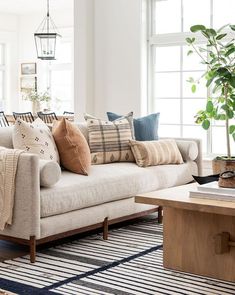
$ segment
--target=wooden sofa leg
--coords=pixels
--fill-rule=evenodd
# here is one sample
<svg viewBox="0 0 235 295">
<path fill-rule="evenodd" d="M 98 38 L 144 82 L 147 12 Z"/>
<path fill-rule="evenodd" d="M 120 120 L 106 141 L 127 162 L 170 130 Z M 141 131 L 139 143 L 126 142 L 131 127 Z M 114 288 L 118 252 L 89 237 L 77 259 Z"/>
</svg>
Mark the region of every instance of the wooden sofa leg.
<svg viewBox="0 0 235 295">
<path fill-rule="evenodd" d="M 104 240 L 108 240 L 108 218 L 107 216 L 104 220 L 103 225 L 103 238 Z"/>
<path fill-rule="evenodd" d="M 35 236 L 30 236 L 30 261 L 31 263 L 35 263 L 36 259 L 36 240 Z"/>
<path fill-rule="evenodd" d="M 158 223 L 161 224 L 163 220 L 163 209 L 160 205 L 158 208 Z"/>
</svg>

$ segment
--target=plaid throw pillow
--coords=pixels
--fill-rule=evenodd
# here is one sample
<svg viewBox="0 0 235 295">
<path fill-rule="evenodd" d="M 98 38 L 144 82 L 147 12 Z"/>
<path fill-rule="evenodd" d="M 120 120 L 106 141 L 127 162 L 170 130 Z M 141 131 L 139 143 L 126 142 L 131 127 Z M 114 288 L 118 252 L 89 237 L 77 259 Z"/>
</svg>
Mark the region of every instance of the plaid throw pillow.
<svg viewBox="0 0 235 295">
<path fill-rule="evenodd" d="M 133 162 L 134 158 L 131 149 L 129 145 L 129 140 L 133 138 L 133 128 L 132 130 L 133 115 L 128 113 L 128 116 L 123 117 L 112 122 L 108 121 L 104 121 L 91 116 L 86 114 L 85 118 L 87 122 L 89 137 L 89 143 L 91 154 L 92 164 L 102 164 L 116 162 Z"/>
</svg>

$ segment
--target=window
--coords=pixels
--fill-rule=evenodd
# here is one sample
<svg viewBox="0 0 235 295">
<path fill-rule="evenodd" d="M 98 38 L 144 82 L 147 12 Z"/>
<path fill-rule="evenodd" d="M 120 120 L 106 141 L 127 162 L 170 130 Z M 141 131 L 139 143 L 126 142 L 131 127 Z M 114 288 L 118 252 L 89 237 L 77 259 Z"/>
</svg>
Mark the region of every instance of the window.
<svg viewBox="0 0 235 295">
<path fill-rule="evenodd" d="M 149 76 L 150 80 L 149 99 L 149 112 L 160 112 L 160 126 L 159 130 L 160 136 L 197 137 L 203 139 L 203 149 L 205 154 L 218 153 L 225 153 L 226 149 L 225 142 L 224 124 L 212 123 L 212 128 L 207 132 L 202 129 L 202 127 L 194 123 L 194 115 L 200 108 L 204 108 L 206 103 L 207 89 L 201 82 L 196 93 L 191 93 L 191 85 L 186 81 L 190 77 L 198 78 L 205 69 L 196 55 L 187 56 L 188 48 L 184 39 L 189 36 L 190 27 L 195 24 L 202 24 L 213 27 L 218 28 L 227 23 L 234 23 L 235 0 L 169 0 L 151 0 L 149 7 L 150 22 L 149 35 Z M 203 44 L 203 39 L 198 41 Z"/>
<path fill-rule="evenodd" d="M 6 106 L 5 89 L 5 55 L 5 45 L 0 43 L 0 110 L 5 110 Z"/>
<path fill-rule="evenodd" d="M 62 113 L 65 111 L 73 111 L 74 107 L 73 104 L 72 81 L 73 77 L 72 76 L 72 42 L 67 41 L 62 43 L 58 46 L 57 59 L 49 64 L 49 83 L 48 87 L 50 90 L 52 100 L 50 104 L 51 109 L 57 111 L 58 113 Z"/>
</svg>

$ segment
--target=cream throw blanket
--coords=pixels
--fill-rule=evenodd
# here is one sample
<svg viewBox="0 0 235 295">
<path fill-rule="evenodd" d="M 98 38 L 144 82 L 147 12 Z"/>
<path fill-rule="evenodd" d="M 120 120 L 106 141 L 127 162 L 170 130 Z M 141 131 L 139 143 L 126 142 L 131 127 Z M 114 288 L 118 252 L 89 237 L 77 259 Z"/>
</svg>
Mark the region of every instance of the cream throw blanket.
<svg viewBox="0 0 235 295">
<path fill-rule="evenodd" d="M 15 178 L 17 167 L 18 160 L 19 156 L 23 151 L 14 149 L 8 149 L 0 146 L 0 230 L 4 230 L 4 228 L 12 223 L 12 219 L 14 203 L 15 185 Z"/>
</svg>

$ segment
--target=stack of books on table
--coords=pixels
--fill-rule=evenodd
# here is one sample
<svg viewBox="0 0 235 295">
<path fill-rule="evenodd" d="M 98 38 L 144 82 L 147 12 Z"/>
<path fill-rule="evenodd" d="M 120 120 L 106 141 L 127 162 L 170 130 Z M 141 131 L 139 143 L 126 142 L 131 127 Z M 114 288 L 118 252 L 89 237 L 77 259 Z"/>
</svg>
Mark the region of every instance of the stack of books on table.
<svg viewBox="0 0 235 295">
<path fill-rule="evenodd" d="M 189 192 L 189 197 L 194 198 L 201 198 L 218 200 L 229 201 L 235 201 L 235 189 L 233 188 L 223 188 L 218 186 L 218 182 L 216 181 L 201 185 L 198 185 L 197 190 Z"/>
</svg>

